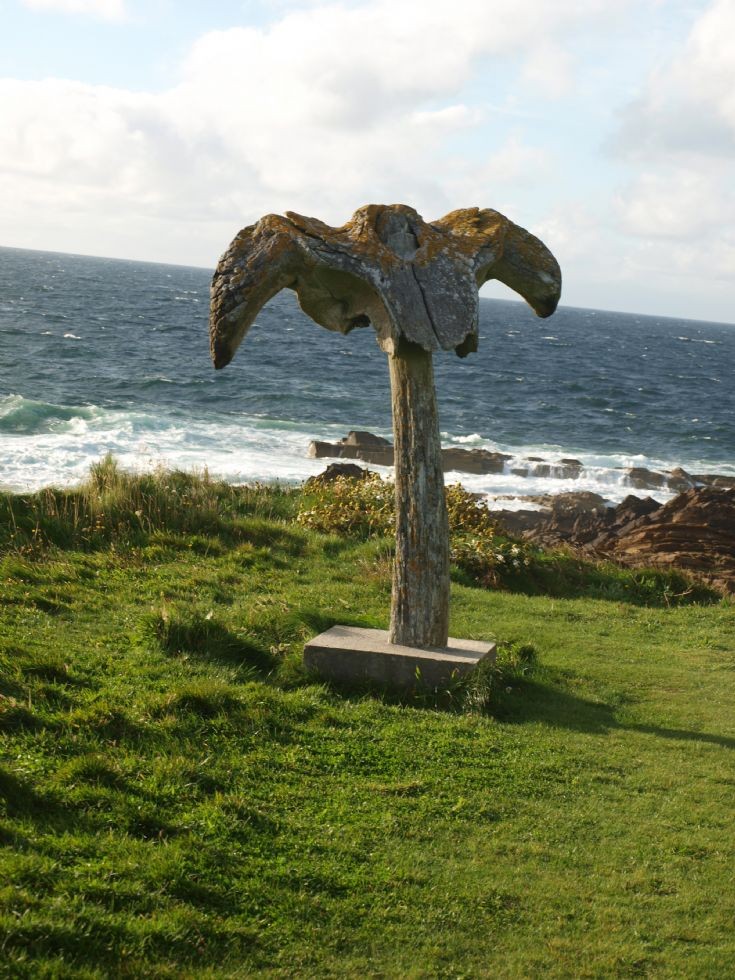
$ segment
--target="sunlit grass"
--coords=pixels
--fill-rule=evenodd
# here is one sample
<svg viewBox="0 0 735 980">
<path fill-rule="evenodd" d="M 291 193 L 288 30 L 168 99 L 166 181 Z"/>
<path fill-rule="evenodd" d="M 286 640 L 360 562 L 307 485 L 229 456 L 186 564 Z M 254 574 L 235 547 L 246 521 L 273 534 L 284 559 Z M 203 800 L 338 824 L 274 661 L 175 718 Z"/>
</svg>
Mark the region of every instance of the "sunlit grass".
<svg viewBox="0 0 735 980">
<path fill-rule="evenodd" d="M 299 493 L 269 488 L 230 488 L 204 477 L 160 473 L 134 478 L 105 461 L 82 490 L 4 497 L 6 528 L 0 560 L 0 976 L 386 976 L 725 977 L 735 972 L 731 758 L 735 744 L 735 607 L 681 579 L 539 554 L 499 591 L 480 588 L 469 573 L 454 569 L 451 633 L 501 641 L 500 663 L 465 685 L 402 700 L 383 692 L 333 690 L 303 671 L 303 642 L 336 622 L 385 628 L 389 612 L 390 540 L 322 534 L 294 523 Z"/>
</svg>

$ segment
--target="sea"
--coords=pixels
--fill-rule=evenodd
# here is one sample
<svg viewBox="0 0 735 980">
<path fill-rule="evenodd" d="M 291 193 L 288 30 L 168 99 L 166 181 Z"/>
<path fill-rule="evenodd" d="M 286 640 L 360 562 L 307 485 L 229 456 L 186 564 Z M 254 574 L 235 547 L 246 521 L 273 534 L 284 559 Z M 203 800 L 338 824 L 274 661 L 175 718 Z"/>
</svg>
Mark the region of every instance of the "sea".
<svg viewBox="0 0 735 980">
<path fill-rule="evenodd" d="M 353 428 L 391 437 L 390 389 L 386 360 L 370 327 L 342 336 L 317 326 L 301 312 L 293 292 L 283 291 L 264 308 L 229 367 L 215 373 L 208 354 L 208 311 L 211 270 L 0 247 L 0 488 L 21 492 L 82 482 L 91 464 L 111 452 L 126 469 L 141 471 L 162 467 L 199 471 L 235 483 L 275 480 L 290 485 L 322 471 L 327 463 L 306 455 L 311 440 L 337 441 Z M 627 472 L 630 467 L 735 475 L 735 325 L 618 313 L 561 306 L 552 318 L 540 320 L 522 302 L 480 299 L 480 351 L 461 360 L 451 352 L 434 355 L 442 444 L 500 451 L 511 456 L 503 473 L 484 476 L 450 473 L 445 478 L 486 496 L 492 507 L 518 507 L 527 495 L 593 490 L 613 505 L 632 491 Z M 549 476 L 542 463 L 577 458 L 583 466 L 576 480 Z M 650 493 L 662 501 L 673 494 L 663 488 Z M 511 471 L 529 467 L 525 478 Z"/>
</svg>

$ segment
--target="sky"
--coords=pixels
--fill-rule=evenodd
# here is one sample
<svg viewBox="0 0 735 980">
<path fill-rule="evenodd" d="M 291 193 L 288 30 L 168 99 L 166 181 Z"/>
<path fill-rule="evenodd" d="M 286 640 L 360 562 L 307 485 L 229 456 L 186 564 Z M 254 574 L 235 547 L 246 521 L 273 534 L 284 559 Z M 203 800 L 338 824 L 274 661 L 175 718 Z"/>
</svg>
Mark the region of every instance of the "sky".
<svg viewBox="0 0 735 980">
<path fill-rule="evenodd" d="M 365 203 L 407 203 L 429 220 L 461 207 L 493 207 L 543 239 L 561 262 L 566 305 L 735 322 L 735 0 L 209 0 L 0 0 L 0 245 L 212 267 L 238 230 L 265 214 L 293 210 L 339 226 Z M 512 298 L 503 286 L 493 283 L 482 294 Z"/>
</svg>

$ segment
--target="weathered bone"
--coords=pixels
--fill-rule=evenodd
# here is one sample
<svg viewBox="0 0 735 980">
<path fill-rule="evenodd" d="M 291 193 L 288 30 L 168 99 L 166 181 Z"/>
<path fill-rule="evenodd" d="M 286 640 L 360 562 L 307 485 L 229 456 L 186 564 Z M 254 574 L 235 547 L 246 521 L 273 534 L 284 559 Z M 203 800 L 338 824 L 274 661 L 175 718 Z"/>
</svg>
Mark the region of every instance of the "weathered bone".
<svg viewBox="0 0 735 980">
<path fill-rule="evenodd" d="M 428 224 L 411 207 L 368 205 L 356 211 L 351 220 L 339 229 L 288 211 L 286 216 L 268 215 L 240 232 L 220 260 L 212 283 L 211 347 L 215 367 L 225 367 L 265 303 L 284 287 L 296 290 L 303 310 L 320 325 L 342 333 L 373 324 L 382 349 L 394 355 L 404 340 L 429 351 L 454 349 L 461 357 L 477 349 L 478 289 L 487 279 L 498 279 L 520 294 L 541 317 L 553 313 L 560 294 L 561 274 L 557 261 L 541 241 L 494 210 L 473 208 L 458 210 Z"/>
<path fill-rule="evenodd" d="M 455 211 L 429 224 L 407 205 L 369 205 L 360 209 L 340 229 L 287 211 L 286 216 L 269 215 L 240 232 L 220 260 L 212 282 L 210 337 L 213 362 L 218 369 L 228 364 L 263 305 L 284 287 L 296 290 L 302 309 L 321 326 L 344 333 L 373 324 L 381 348 L 389 354 L 395 443 L 396 535 L 390 638 L 393 643 L 417 647 L 445 647 L 448 635 L 449 567 L 448 533 L 431 352 L 454 349 L 461 358 L 478 348 L 478 288 L 489 279 L 498 279 L 520 294 L 541 317 L 552 315 L 560 297 L 561 275 L 557 261 L 541 241 L 494 210 L 473 208 Z"/>
</svg>

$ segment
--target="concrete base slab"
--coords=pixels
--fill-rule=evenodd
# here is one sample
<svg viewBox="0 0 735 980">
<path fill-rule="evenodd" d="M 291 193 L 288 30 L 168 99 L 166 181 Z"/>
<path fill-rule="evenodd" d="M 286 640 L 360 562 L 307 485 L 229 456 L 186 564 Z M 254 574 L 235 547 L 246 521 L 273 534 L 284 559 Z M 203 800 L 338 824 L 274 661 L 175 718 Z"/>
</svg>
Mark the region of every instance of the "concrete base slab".
<svg viewBox="0 0 735 980">
<path fill-rule="evenodd" d="M 303 660 L 307 666 L 327 679 L 345 683 L 358 683 L 371 682 L 382 686 L 407 690 L 442 687 L 453 678 L 467 674 L 487 657 L 495 658 L 496 645 L 490 642 L 450 638 L 447 647 L 423 649 L 392 644 L 387 631 L 359 627 L 335 626 L 306 643 Z"/>
</svg>

